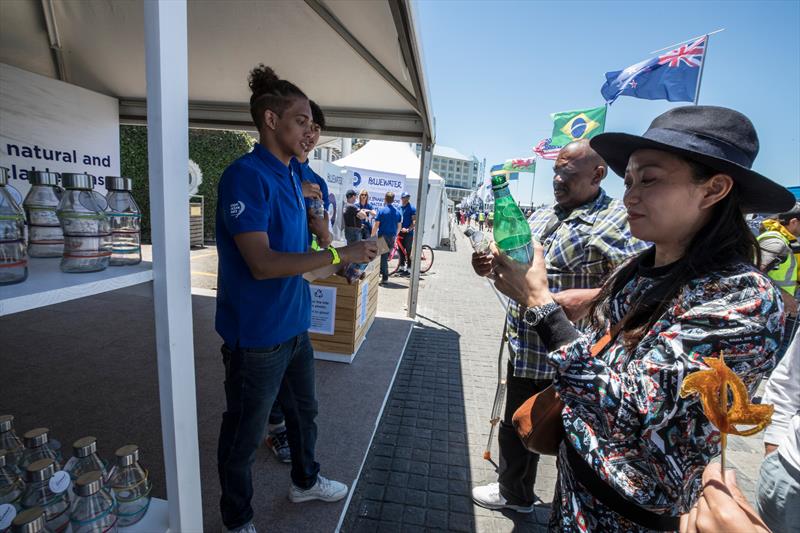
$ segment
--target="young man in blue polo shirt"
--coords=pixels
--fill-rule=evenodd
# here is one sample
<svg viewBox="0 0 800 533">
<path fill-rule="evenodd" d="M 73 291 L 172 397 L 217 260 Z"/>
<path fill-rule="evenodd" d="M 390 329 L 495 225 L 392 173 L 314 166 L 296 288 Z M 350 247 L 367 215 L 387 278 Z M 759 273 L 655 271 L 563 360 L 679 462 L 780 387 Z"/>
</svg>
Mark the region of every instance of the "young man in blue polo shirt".
<svg viewBox="0 0 800 533">
<path fill-rule="evenodd" d="M 393 205 L 394 199 L 394 193 L 390 191 L 385 194 L 385 205 L 378 210 L 372 229 L 372 236 L 379 236 L 383 238 L 388 246 L 389 250 L 393 249 L 395 238 L 400 230 L 401 222 L 401 215 L 398 209 Z M 388 271 L 388 261 L 389 251 L 381 255 L 380 264 L 380 268 L 382 279 L 379 285 L 384 285 L 388 283 L 389 272 Z"/>
<path fill-rule="evenodd" d="M 401 195 L 401 205 L 400 210 L 402 218 L 400 233 L 401 238 L 401 242 L 408 255 L 408 257 L 401 252 L 399 256 L 399 260 L 398 275 L 405 276 L 411 275 L 408 269 L 410 266 L 410 257 L 412 250 L 414 230 L 416 223 L 416 209 L 410 202 L 411 194 L 405 191 Z"/>
<path fill-rule="evenodd" d="M 307 217 L 299 178 L 290 169 L 291 158 L 301 156 L 312 138 L 312 117 L 308 99 L 302 91 L 288 81 L 280 80 L 270 68 L 262 65 L 250 72 L 251 114 L 260 134 L 260 141 L 252 151 L 228 166 L 220 181 L 216 224 L 219 265 L 216 329 L 224 341 L 222 351 L 225 368 L 226 411 L 223 415 L 218 448 L 218 467 L 221 489 L 220 504 L 223 522 L 228 531 L 254 533 L 251 468 L 272 404 L 277 397 L 286 419 L 292 462 L 289 498 L 293 503 L 312 500 L 335 501 L 347 496 L 347 485 L 321 477 L 315 457 L 317 403 L 315 393 L 313 350 L 307 332 L 310 325 L 310 288 L 301 275 L 338 262 L 369 262 L 377 253 L 375 242 L 360 242 L 349 246 L 308 252 L 308 231 L 317 232 L 325 220 Z"/>
</svg>

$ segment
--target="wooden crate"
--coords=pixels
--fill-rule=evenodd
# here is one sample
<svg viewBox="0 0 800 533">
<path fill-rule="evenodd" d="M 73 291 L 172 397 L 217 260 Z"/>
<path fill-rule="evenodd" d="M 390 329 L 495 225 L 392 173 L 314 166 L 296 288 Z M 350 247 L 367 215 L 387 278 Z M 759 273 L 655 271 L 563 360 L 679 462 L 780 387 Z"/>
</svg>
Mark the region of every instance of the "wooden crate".
<svg viewBox="0 0 800 533">
<path fill-rule="evenodd" d="M 368 268 L 365 279 L 350 285 L 345 278 L 336 275 L 314 281 L 312 285 L 337 288 L 333 335 L 311 333 L 310 338 L 315 351 L 315 358 L 333 361 L 351 363 L 364 340 L 377 312 L 378 290 L 380 275 L 377 261 L 373 261 Z"/>
</svg>

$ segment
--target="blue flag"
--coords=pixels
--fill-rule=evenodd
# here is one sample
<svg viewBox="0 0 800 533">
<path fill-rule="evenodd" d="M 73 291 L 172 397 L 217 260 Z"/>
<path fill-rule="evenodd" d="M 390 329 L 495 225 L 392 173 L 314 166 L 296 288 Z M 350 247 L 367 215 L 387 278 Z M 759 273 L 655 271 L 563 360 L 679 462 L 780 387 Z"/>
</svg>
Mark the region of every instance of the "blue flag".
<svg viewBox="0 0 800 533">
<path fill-rule="evenodd" d="M 698 80 L 705 54 L 707 37 L 705 36 L 691 43 L 687 43 L 665 54 L 635 64 L 623 70 L 605 73 L 606 81 L 600 92 L 608 104 L 612 103 L 620 96 L 626 95 L 644 99 L 656 100 L 661 99 L 671 101 L 694 101 L 696 93 Z"/>
</svg>

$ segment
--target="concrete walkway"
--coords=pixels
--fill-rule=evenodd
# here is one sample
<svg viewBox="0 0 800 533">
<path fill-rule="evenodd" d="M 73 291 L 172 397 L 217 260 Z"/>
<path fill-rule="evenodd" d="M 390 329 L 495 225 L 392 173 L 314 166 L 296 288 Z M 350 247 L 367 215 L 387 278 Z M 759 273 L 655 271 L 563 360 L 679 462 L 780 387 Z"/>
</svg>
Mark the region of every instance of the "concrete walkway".
<svg viewBox="0 0 800 533">
<path fill-rule="evenodd" d="M 470 497 L 471 486 L 496 481 L 496 464 L 481 459 L 488 436 L 490 415 L 497 377 L 497 353 L 504 312 L 503 304 L 489 282 L 474 275 L 470 265 L 471 250 L 465 237 L 457 230 L 457 252 L 436 251 L 434 270 L 425 279 L 419 298 L 419 322 L 414 328 L 341 529 L 347 533 L 403 531 L 532 532 L 545 531 L 557 474 L 554 457 L 543 457 L 540 462 L 535 490 L 540 500 L 534 513 L 524 515 L 513 512 L 488 511 L 473 504 Z M 746 439 L 734 437 L 729 440 L 729 464 L 738 470 L 739 484 L 751 501 L 762 455 L 760 437 Z M 381 288 L 381 308 L 394 300 L 399 312 L 407 292 L 394 288 Z M 492 448 L 492 457 L 498 457 L 496 438 Z M 397 284 L 406 284 L 405 280 L 392 279 Z"/>
</svg>

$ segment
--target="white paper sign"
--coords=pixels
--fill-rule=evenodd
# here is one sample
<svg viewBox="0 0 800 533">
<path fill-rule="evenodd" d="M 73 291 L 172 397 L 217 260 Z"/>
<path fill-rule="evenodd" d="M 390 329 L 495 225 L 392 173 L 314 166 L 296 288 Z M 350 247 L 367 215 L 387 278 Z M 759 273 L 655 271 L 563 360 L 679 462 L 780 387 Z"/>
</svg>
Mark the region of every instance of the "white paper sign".
<svg viewBox="0 0 800 533">
<path fill-rule="evenodd" d="M 311 326 L 308 332 L 327 335 L 333 335 L 335 328 L 336 295 L 337 291 L 337 287 L 331 287 L 311 284 L 309 285 L 311 296 Z"/>
<path fill-rule="evenodd" d="M 406 176 L 404 175 L 386 172 L 347 167 L 347 174 L 348 178 L 352 184 L 352 188 L 358 191 L 365 188 L 369 194 L 369 200 L 376 210 L 384 205 L 385 194 L 390 191 L 394 193 L 396 206 L 400 206 L 400 197 L 405 188 L 406 180 Z"/>
<path fill-rule="evenodd" d="M 2 95 L 0 99 L 0 165 L 11 169 L 9 184 L 21 191 L 23 198 L 29 189 L 28 174 L 31 170 L 47 170 L 60 173 L 65 172 L 87 173 L 95 176 L 95 189 L 105 194 L 105 176 L 120 176 L 119 135 L 119 108 L 117 99 L 99 93 L 0 63 L 0 84 Z"/>
<path fill-rule="evenodd" d="M 361 291 L 362 289 L 361 298 L 361 312 L 359 324 L 359 327 L 363 325 L 366 322 L 367 318 L 368 295 L 369 291 L 369 281 L 363 281 Z"/>
</svg>

